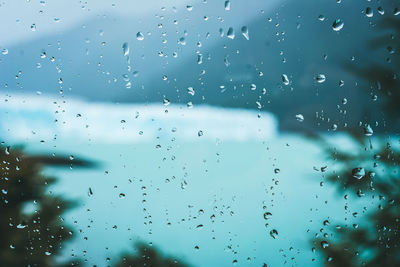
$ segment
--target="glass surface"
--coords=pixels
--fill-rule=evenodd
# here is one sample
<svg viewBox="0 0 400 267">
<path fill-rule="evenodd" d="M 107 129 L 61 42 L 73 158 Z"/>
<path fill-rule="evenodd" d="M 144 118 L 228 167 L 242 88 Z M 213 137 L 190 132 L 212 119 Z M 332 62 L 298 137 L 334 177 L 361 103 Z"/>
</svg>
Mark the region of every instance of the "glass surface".
<svg viewBox="0 0 400 267">
<path fill-rule="evenodd" d="M 2 0 L 0 7 L 0 266 L 7 266 L 315 266 L 400 266 L 400 118 L 400 57 L 400 2 L 393 0 L 248 0 L 195 0 L 191 1 L 87 0 Z"/>
</svg>

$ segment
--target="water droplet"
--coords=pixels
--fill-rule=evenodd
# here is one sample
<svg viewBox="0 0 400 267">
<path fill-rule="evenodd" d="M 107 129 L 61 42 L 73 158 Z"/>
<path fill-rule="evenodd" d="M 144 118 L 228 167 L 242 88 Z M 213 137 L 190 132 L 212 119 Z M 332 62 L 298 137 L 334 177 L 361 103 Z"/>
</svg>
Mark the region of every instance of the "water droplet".
<svg viewBox="0 0 400 267">
<path fill-rule="evenodd" d="M 127 42 L 125 42 L 122 47 L 123 51 L 123 55 L 126 56 L 128 56 L 130 51 L 129 46 Z"/>
<path fill-rule="evenodd" d="M 229 0 L 227 0 L 226 2 L 225 0 L 224 7 L 227 12 L 228 11 L 230 10 L 231 4 Z"/>
<path fill-rule="evenodd" d="M 372 136 L 373 134 L 373 130 L 369 124 L 365 124 L 363 128 L 364 132 L 364 135 L 367 136 Z"/>
<path fill-rule="evenodd" d="M 182 46 L 186 45 L 186 41 L 184 37 L 182 37 L 178 40 L 178 44 L 181 44 Z"/>
<path fill-rule="evenodd" d="M 270 236 L 274 239 L 276 239 L 278 236 L 278 231 L 275 229 L 274 229 L 270 231 Z"/>
<path fill-rule="evenodd" d="M 235 38 L 235 33 L 233 28 L 231 26 L 228 30 L 227 35 L 228 38 L 233 39 Z"/>
<path fill-rule="evenodd" d="M 187 90 L 188 94 L 192 95 L 192 97 L 195 93 L 194 88 L 192 87 L 188 87 Z"/>
<path fill-rule="evenodd" d="M 166 98 L 162 100 L 164 101 L 163 102 L 164 106 L 168 106 L 170 104 L 170 100 Z"/>
<path fill-rule="evenodd" d="M 186 8 L 188 11 L 192 11 L 193 10 L 193 6 L 189 5 L 187 5 Z"/>
<path fill-rule="evenodd" d="M 318 18 L 318 20 L 323 21 L 325 20 L 325 17 L 323 15 L 319 15 Z"/>
<path fill-rule="evenodd" d="M 136 36 L 137 40 L 141 41 L 144 40 L 144 36 L 141 32 L 137 32 Z"/>
<path fill-rule="evenodd" d="M 241 29 L 242 34 L 246 40 L 249 40 L 249 35 L 248 28 L 245 26 L 244 25 Z"/>
<path fill-rule="evenodd" d="M 125 198 L 126 195 L 124 193 L 120 193 L 119 196 L 119 198 Z"/>
<path fill-rule="evenodd" d="M 265 212 L 263 216 L 265 220 L 267 220 L 271 218 L 272 214 L 273 213 L 267 212 Z"/>
<path fill-rule="evenodd" d="M 323 248 L 327 248 L 329 245 L 330 244 L 326 241 L 321 241 L 321 247 Z"/>
<path fill-rule="evenodd" d="M 255 89 L 256 91 L 256 85 L 255 84 L 251 84 L 250 87 L 250 89 L 254 91 Z"/>
<path fill-rule="evenodd" d="M 203 131 L 201 130 L 198 131 L 198 135 L 199 137 L 203 136 Z"/>
<path fill-rule="evenodd" d="M 323 74 L 318 74 L 315 78 L 318 83 L 324 83 L 326 79 L 326 76 Z"/>
<path fill-rule="evenodd" d="M 202 64 L 203 60 L 203 56 L 200 54 L 198 54 L 197 59 L 197 64 Z"/>
<path fill-rule="evenodd" d="M 337 19 L 333 22 L 332 27 L 334 31 L 340 31 L 344 26 L 344 22 L 340 19 Z"/>
<path fill-rule="evenodd" d="M 296 115 L 295 116 L 297 121 L 302 122 L 304 121 L 304 116 L 302 114 L 298 114 Z"/>
<path fill-rule="evenodd" d="M 355 167 L 352 171 L 352 176 L 357 179 L 361 179 L 365 176 L 365 172 L 364 168 L 360 167 L 356 168 Z"/>
<path fill-rule="evenodd" d="M 289 85 L 290 82 L 288 76 L 286 74 L 282 74 L 281 79 L 282 77 L 282 81 L 284 85 Z"/>
<path fill-rule="evenodd" d="M 27 227 L 27 225 L 19 224 L 15 227 L 17 227 L 17 229 L 23 229 Z"/>
<path fill-rule="evenodd" d="M 9 53 L 8 49 L 4 48 L 4 50 L 3 48 L 1 52 L 3 55 L 7 55 Z"/>
<path fill-rule="evenodd" d="M 36 24 L 33 24 L 30 26 L 31 30 L 32 31 L 36 31 Z"/>
<path fill-rule="evenodd" d="M 369 7 L 367 7 L 365 11 L 365 15 L 368 17 L 373 17 L 373 10 Z"/>
</svg>

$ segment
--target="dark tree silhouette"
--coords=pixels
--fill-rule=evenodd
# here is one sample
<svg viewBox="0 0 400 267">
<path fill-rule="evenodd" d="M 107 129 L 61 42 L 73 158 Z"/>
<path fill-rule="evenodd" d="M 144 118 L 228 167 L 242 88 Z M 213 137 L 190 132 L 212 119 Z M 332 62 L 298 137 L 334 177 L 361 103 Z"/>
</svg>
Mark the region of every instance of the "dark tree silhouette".
<svg viewBox="0 0 400 267">
<path fill-rule="evenodd" d="M 68 166 L 73 163 L 73 167 L 91 167 L 95 165 L 91 162 L 67 157 L 32 156 L 26 154 L 20 148 L 12 149 L 0 145 L 0 235 L 1 239 L 0 246 L 0 266 L 78 266 L 82 263 L 80 259 L 68 261 L 60 261 L 59 256 L 66 242 L 73 238 L 73 231 L 71 227 L 65 224 L 62 214 L 69 209 L 73 208 L 76 203 L 52 194 L 47 188 L 56 182 L 55 178 L 42 175 L 43 166 Z M 189 266 L 176 259 L 166 257 L 154 248 L 143 243 L 136 243 L 136 254 L 122 256 L 116 266 L 180 267 Z"/>
<path fill-rule="evenodd" d="M 0 147 L 0 228 L 0 266 L 48 266 L 79 265 L 79 260 L 68 262 L 60 262 L 56 260 L 65 243 L 73 237 L 72 229 L 64 223 L 62 216 L 64 212 L 74 206 L 73 202 L 54 195 L 46 189 L 55 182 L 56 178 L 44 176 L 42 172 L 43 166 L 72 164 L 69 159 L 60 157 L 28 156 L 22 152 L 22 149 L 11 149 L 7 147 Z M 90 166 L 89 162 L 75 159 L 73 162 L 74 166 Z"/>
<path fill-rule="evenodd" d="M 332 145 L 320 138 L 316 139 L 326 148 L 328 157 L 340 165 L 339 170 L 327 177 L 328 181 L 337 186 L 339 191 L 343 194 L 354 194 L 361 198 L 370 197 L 378 203 L 376 207 L 370 205 L 366 212 L 359 217 L 360 224 L 348 225 L 342 225 L 333 229 L 334 234 L 330 237 L 314 239 L 312 243 L 324 256 L 326 266 L 385 266 L 389 267 L 400 266 L 400 170 L 399 166 L 400 160 L 400 152 L 396 150 L 393 142 L 399 142 L 389 137 L 385 138 L 379 135 L 372 138 L 364 135 L 361 129 L 350 128 L 349 133 L 359 148 L 357 151 L 341 151 L 337 149 L 331 149 Z M 383 100 L 382 111 L 379 115 L 385 118 L 386 122 L 391 124 L 391 130 L 399 122 L 400 82 L 396 73 L 400 68 L 400 59 L 393 51 L 400 49 L 400 20 L 391 18 L 381 20 L 380 26 L 384 33 L 388 33 L 387 37 L 379 37 L 371 42 L 371 48 L 381 48 L 384 44 L 390 55 L 387 60 L 388 64 L 384 66 L 373 63 L 365 67 L 347 66 L 349 70 L 370 83 L 374 84 L 374 92 Z"/>
</svg>

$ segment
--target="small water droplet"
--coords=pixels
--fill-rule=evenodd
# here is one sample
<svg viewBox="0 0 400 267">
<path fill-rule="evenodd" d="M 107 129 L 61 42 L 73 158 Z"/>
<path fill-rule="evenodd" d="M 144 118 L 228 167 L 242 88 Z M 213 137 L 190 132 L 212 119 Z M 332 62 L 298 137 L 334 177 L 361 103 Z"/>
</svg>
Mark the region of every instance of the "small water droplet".
<svg viewBox="0 0 400 267">
<path fill-rule="evenodd" d="M 353 169 L 352 170 L 352 176 L 357 179 L 361 179 L 365 176 L 365 172 L 364 168 L 360 167 L 358 167 Z"/>
<path fill-rule="evenodd" d="M 329 245 L 330 244 L 326 241 L 321 241 L 321 247 L 323 248 L 327 248 Z"/>
<path fill-rule="evenodd" d="M 93 192 L 90 186 L 88 190 L 88 195 L 89 197 L 93 195 Z"/>
<path fill-rule="evenodd" d="M 17 229 L 23 229 L 27 227 L 28 226 L 23 224 L 19 224 L 15 227 L 17 227 Z"/>
</svg>

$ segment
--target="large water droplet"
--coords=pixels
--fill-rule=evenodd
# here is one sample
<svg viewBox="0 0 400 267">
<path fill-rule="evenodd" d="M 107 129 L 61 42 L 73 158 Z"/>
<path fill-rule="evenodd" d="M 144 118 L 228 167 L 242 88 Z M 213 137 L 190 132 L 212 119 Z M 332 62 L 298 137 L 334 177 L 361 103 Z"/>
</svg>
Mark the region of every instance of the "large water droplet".
<svg viewBox="0 0 400 267">
<path fill-rule="evenodd" d="M 241 29 L 242 34 L 246 40 L 249 40 L 249 34 L 247 26 L 243 26 Z"/>
<path fill-rule="evenodd" d="M 224 6 L 225 10 L 229 11 L 231 6 L 231 4 L 229 0 L 227 0 L 226 2 L 225 0 Z"/>
<path fill-rule="evenodd" d="M 274 239 L 276 239 L 278 236 L 278 231 L 275 229 L 274 229 L 270 231 L 270 236 Z"/>
<path fill-rule="evenodd" d="M 127 42 L 125 42 L 122 47 L 123 51 L 123 55 L 126 56 L 128 56 L 130 51 L 129 46 Z"/>
<path fill-rule="evenodd" d="M 337 19 L 333 22 L 332 27 L 334 31 L 340 31 L 344 26 L 344 22 L 340 19 Z"/>
<path fill-rule="evenodd" d="M 231 26 L 228 30 L 227 35 L 228 38 L 233 39 L 235 38 L 235 33 L 233 28 Z"/>
<path fill-rule="evenodd" d="M 195 93 L 195 91 L 193 87 L 188 87 L 187 90 L 188 94 L 192 95 L 192 97 Z"/>
<path fill-rule="evenodd" d="M 304 121 L 304 116 L 302 114 L 298 114 L 295 116 L 297 121 L 302 122 Z"/>
<path fill-rule="evenodd" d="M 198 54 L 197 59 L 197 64 L 202 64 L 203 60 L 203 55 L 202 54 Z"/>
<path fill-rule="evenodd" d="M 284 85 L 289 85 L 290 82 L 288 76 L 286 74 L 282 74 L 281 79 L 282 77 L 282 81 Z"/>
<path fill-rule="evenodd" d="M 137 40 L 141 41 L 144 40 L 144 36 L 141 32 L 137 32 L 136 36 Z"/>
<path fill-rule="evenodd" d="M 372 136 L 373 134 L 373 130 L 369 124 L 365 124 L 363 128 L 364 132 L 364 135 L 367 136 Z"/>
<path fill-rule="evenodd" d="M 163 103 L 166 107 L 167 106 L 170 104 L 170 100 L 166 98 L 164 100 L 163 98 Z"/>
<path fill-rule="evenodd" d="M 373 17 L 373 10 L 369 7 L 367 7 L 365 13 L 366 16 L 369 17 Z"/>
<path fill-rule="evenodd" d="M 267 212 L 265 212 L 263 216 L 265 220 L 267 220 L 271 218 L 272 214 L 273 213 Z"/>
<path fill-rule="evenodd" d="M 315 79 L 317 79 L 315 80 L 319 83 L 324 83 L 326 79 L 326 76 L 323 74 L 318 74 Z"/>
</svg>

